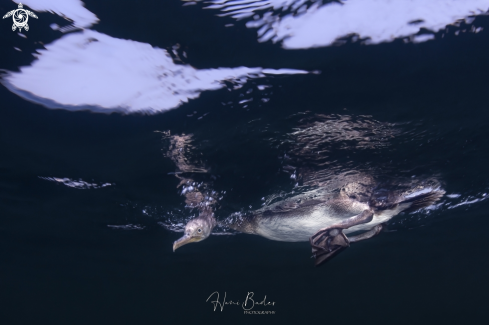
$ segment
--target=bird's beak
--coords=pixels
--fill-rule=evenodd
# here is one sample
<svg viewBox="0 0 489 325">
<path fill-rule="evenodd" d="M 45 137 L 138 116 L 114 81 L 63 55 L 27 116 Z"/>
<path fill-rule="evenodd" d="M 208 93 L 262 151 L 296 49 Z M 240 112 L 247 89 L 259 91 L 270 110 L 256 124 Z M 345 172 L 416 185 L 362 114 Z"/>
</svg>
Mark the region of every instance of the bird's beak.
<svg viewBox="0 0 489 325">
<path fill-rule="evenodd" d="M 175 253 L 175 250 L 184 245 L 190 243 L 194 242 L 199 241 L 198 238 L 189 236 L 190 235 L 185 234 L 185 235 L 173 243 L 173 250 Z"/>
</svg>

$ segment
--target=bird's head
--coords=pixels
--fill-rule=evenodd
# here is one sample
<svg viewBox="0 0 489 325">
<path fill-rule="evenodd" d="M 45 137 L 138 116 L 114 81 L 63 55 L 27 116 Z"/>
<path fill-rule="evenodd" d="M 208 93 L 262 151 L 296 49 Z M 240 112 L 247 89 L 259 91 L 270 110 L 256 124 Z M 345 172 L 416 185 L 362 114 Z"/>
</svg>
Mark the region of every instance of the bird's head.
<svg viewBox="0 0 489 325">
<path fill-rule="evenodd" d="M 213 229 L 216 225 L 216 221 L 214 217 L 212 212 L 208 211 L 203 211 L 198 217 L 189 221 L 185 227 L 184 236 L 174 242 L 173 247 L 173 251 L 186 244 L 194 242 L 198 242 L 203 240 L 207 238 L 211 233 Z"/>
</svg>

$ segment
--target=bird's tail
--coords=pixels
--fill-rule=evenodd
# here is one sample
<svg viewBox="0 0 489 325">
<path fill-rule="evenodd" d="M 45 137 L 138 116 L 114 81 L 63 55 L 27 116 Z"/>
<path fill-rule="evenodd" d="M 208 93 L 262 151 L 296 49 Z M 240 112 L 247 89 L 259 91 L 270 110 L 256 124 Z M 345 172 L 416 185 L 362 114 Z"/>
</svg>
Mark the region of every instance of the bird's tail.
<svg viewBox="0 0 489 325">
<path fill-rule="evenodd" d="M 404 211 L 410 212 L 408 211 L 413 211 L 430 206 L 439 200 L 445 193 L 444 189 L 438 188 L 428 188 L 423 190 L 415 192 L 409 195 L 404 197 L 402 203 L 411 205 Z"/>
<path fill-rule="evenodd" d="M 419 185 L 407 191 L 379 189 L 375 191 L 370 200 L 370 206 L 376 211 L 394 209 L 408 212 L 413 211 L 430 206 L 439 200 L 445 193 L 445 192 L 438 183 L 437 185 Z"/>
</svg>

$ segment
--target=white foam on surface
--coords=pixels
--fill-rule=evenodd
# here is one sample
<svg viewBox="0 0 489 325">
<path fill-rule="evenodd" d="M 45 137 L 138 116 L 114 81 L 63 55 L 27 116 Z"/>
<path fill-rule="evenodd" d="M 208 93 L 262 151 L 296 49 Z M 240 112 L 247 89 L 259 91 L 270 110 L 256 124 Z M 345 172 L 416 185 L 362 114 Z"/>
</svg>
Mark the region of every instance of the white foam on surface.
<svg viewBox="0 0 489 325">
<path fill-rule="evenodd" d="M 284 49 L 301 49 L 328 46 L 334 44 L 337 39 L 353 34 L 358 35 L 360 39 L 370 38 L 369 44 L 375 44 L 392 41 L 397 38 L 409 37 L 412 42 L 422 42 L 434 39 L 429 34 L 414 36 L 422 28 L 436 32 L 464 18 L 470 24 L 474 16 L 486 13 L 489 8 L 489 0 L 345 0 L 341 2 L 331 2 L 323 5 L 321 1 L 285 0 L 213 0 L 207 8 L 219 10 L 223 13 L 217 16 L 230 16 L 238 20 L 249 19 L 246 25 L 250 28 L 257 28 L 258 41 L 263 42 L 270 40 L 274 42 L 282 42 Z M 263 15 L 263 10 L 268 10 Z"/>
<path fill-rule="evenodd" d="M 43 177 L 39 176 L 39 178 L 45 180 L 60 183 L 64 185 L 72 188 L 81 189 L 92 189 L 103 188 L 108 186 L 112 186 L 114 184 L 108 183 L 97 184 L 95 183 L 89 183 L 80 179 L 79 180 L 75 180 L 68 178 L 47 177 Z"/>
<path fill-rule="evenodd" d="M 66 35 L 53 43 L 46 46 L 46 50 L 39 50 L 38 60 L 34 61 L 31 66 L 22 67 L 20 72 L 11 72 L 1 80 L 8 89 L 24 98 L 51 108 L 63 108 L 73 110 L 87 109 L 100 112 L 118 111 L 127 113 L 136 112 L 156 113 L 177 107 L 191 99 L 199 97 L 202 91 L 219 89 L 225 86 L 223 81 L 229 81 L 242 85 L 250 78 L 258 78 L 270 74 L 302 74 L 307 72 L 302 70 L 249 68 L 245 67 L 208 69 L 196 69 L 188 65 L 176 65 L 166 50 L 155 48 L 148 44 L 134 41 L 114 38 L 91 30 L 85 30 L 81 32 Z"/>
<path fill-rule="evenodd" d="M 14 2 L 23 4 L 38 12 L 45 11 L 52 12 L 58 15 L 73 21 L 73 25 L 79 28 L 87 28 L 98 22 L 97 16 L 85 8 L 83 2 L 79 0 L 13 0 Z"/>
<path fill-rule="evenodd" d="M 146 228 L 145 226 L 132 224 L 129 224 L 125 225 L 107 225 L 108 228 L 119 230 L 142 230 Z"/>
</svg>

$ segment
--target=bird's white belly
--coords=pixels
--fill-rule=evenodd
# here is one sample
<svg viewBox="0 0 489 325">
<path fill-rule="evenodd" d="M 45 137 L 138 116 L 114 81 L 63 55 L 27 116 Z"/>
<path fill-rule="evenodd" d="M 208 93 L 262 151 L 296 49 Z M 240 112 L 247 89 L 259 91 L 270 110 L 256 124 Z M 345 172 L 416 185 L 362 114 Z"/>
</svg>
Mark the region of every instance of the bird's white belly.
<svg viewBox="0 0 489 325">
<path fill-rule="evenodd" d="M 332 226 L 340 221 L 346 220 L 343 218 L 339 218 L 332 216 L 325 215 L 324 211 L 316 211 L 308 216 L 288 217 L 282 218 L 278 217 L 272 218 L 263 218 L 257 222 L 256 232 L 255 233 L 271 240 L 292 242 L 309 241 L 309 238 L 321 229 Z M 360 224 L 344 230 L 345 235 L 346 234 L 358 231 L 366 231 L 371 229 L 377 225 L 387 221 L 397 214 L 405 208 L 400 206 L 396 209 L 382 211 L 374 216 L 372 221 L 364 224 Z"/>
<path fill-rule="evenodd" d="M 321 229 L 334 224 L 342 219 L 335 218 L 321 209 L 318 209 L 307 216 L 302 215 L 282 217 L 262 218 L 257 222 L 256 234 L 257 234 L 272 240 L 293 242 L 302 241 L 308 241 L 311 236 Z"/>
<path fill-rule="evenodd" d="M 310 237 L 320 229 L 332 225 L 335 221 L 324 222 L 328 220 L 322 220 L 314 218 L 307 218 L 307 219 L 291 217 L 281 219 L 277 218 L 261 220 L 260 221 L 256 230 L 257 234 L 272 240 L 293 242 L 304 241 L 308 241 Z"/>
</svg>

